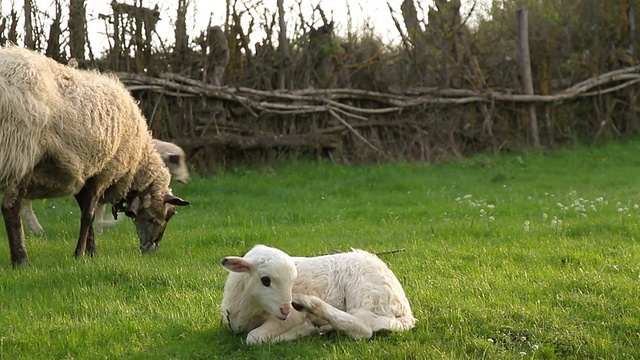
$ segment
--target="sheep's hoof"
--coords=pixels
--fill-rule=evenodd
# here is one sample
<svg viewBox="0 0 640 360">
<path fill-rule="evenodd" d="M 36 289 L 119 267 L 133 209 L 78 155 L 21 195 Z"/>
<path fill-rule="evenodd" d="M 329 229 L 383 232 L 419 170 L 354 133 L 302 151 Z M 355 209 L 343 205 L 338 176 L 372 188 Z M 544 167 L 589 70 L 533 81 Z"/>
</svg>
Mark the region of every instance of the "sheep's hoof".
<svg viewBox="0 0 640 360">
<path fill-rule="evenodd" d="M 303 303 L 295 301 L 292 301 L 292 305 L 295 310 L 301 312 L 305 310 L 306 308 L 306 307 Z"/>
<path fill-rule="evenodd" d="M 16 259 L 12 259 L 12 264 L 13 268 L 17 268 L 29 265 L 29 260 L 27 256 L 23 257 L 17 258 Z"/>
</svg>

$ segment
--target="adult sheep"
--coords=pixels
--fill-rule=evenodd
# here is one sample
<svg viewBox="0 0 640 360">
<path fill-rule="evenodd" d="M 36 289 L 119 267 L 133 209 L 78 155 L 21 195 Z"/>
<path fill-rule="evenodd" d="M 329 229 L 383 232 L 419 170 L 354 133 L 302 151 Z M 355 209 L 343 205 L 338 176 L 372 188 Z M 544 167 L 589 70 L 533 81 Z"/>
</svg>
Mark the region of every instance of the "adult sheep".
<svg viewBox="0 0 640 360">
<path fill-rule="evenodd" d="M 93 226 L 94 213 L 99 200 L 113 204 L 116 211 L 122 211 L 134 220 L 142 251 L 155 249 L 162 238 L 168 221 L 175 211 L 174 205 L 181 206 L 189 203 L 173 195 L 169 185 L 171 175 L 154 149 L 146 122 L 135 101 L 125 88 L 115 77 L 103 75 L 93 71 L 84 71 L 65 66 L 35 52 L 14 46 L 0 48 L 0 187 L 4 194 L 1 208 L 9 241 L 11 260 L 14 266 L 28 263 L 20 211 L 23 197 L 33 199 L 74 195 L 81 211 L 79 236 L 74 255 L 95 254 Z"/>
<path fill-rule="evenodd" d="M 152 139 L 154 147 L 164 161 L 169 170 L 172 179 L 183 184 L 189 182 L 190 174 L 186 162 L 186 157 L 183 149 L 174 143 L 162 141 L 157 139 Z M 43 229 L 38 219 L 33 210 L 32 201 L 28 199 L 24 199 L 23 205 L 23 219 L 30 231 L 37 234 L 43 233 Z M 95 215 L 94 222 L 94 229 L 96 233 L 101 233 L 103 227 L 109 227 L 114 225 L 117 221 L 105 218 L 105 212 L 106 204 L 98 204 Z"/>
<path fill-rule="evenodd" d="M 261 245 L 257 245 L 242 257 L 231 256 L 223 258 L 222 265 L 230 272 L 225 285 L 221 308 L 223 318 L 233 332 L 248 332 L 247 343 L 276 342 L 289 340 L 308 335 L 317 330 L 335 329 L 344 332 L 354 339 L 370 338 L 374 332 L 381 330 L 404 331 L 413 328 L 416 322 L 402 287 L 392 271 L 376 256 L 365 251 L 355 249 L 351 252 L 313 257 L 292 257 L 278 249 Z"/>
</svg>

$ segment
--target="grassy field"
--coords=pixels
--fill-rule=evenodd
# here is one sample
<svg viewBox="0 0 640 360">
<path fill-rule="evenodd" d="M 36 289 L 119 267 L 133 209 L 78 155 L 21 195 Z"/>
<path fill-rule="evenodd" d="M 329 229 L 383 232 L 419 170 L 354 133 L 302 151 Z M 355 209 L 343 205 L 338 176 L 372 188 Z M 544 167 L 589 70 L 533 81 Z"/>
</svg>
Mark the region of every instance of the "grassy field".
<svg viewBox="0 0 640 360">
<path fill-rule="evenodd" d="M 26 237 L 31 266 L 12 270 L 4 230 L 0 247 L 0 359 L 264 359 L 458 359 L 571 358 L 640 359 L 640 141 L 589 148 L 577 147 L 544 155 L 531 153 L 496 157 L 480 156 L 454 163 L 359 166 L 299 163 L 264 169 L 238 169 L 173 187 L 176 194 L 192 201 L 191 207 L 181 208 L 169 226 L 159 252 L 141 256 L 132 224 L 127 220 L 97 238 L 98 255 L 94 258 L 73 259 L 79 215 L 72 199 L 45 200 L 34 204 L 47 235 Z M 317 255 L 355 247 L 377 252 L 402 249 L 406 251 L 382 256 L 403 283 L 418 323 L 415 329 L 404 333 L 379 334 L 369 341 L 355 341 L 339 335 L 326 339 L 313 336 L 292 342 L 250 347 L 244 344 L 245 335 L 232 334 L 222 325 L 219 306 L 227 273 L 218 263 L 224 255 L 241 255 L 257 242 L 279 247 L 294 255 Z"/>
</svg>

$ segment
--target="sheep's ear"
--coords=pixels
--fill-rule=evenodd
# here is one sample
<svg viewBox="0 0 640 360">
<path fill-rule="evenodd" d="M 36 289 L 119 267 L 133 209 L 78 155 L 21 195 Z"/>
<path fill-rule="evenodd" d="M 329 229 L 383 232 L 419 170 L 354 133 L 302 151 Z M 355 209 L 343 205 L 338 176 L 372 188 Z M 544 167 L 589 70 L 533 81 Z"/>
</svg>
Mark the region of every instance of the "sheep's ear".
<svg viewBox="0 0 640 360">
<path fill-rule="evenodd" d="M 135 219 L 136 216 L 139 209 L 141 205 L 141 201 L 140 197 L 136 196 L 130 203 L 128 207 L 125 211 L 125 215 L 131 218 Z"/>
<path fill-rule="evenodd" d="M 229 271 L 238 272 L 249 272 L 251 269 L 251 264 L 243 258 L 239 257 L 230 256 L 224 258 L 221 263 L 223 267 L 227 268 Z"/>
</svg>

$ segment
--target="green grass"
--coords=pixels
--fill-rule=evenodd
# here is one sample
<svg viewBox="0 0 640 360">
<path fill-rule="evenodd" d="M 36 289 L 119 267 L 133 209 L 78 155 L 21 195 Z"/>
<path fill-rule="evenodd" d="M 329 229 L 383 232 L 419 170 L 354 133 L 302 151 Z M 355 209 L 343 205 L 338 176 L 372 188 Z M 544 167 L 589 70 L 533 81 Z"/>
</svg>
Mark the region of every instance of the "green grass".
<svg viewBox="0 0 640 360">
<path fill-rule="evenodd" d="M 79 215 L 71 198 L 41 201 L 34 204 L 47 235 L 27 237 L 31 266 L 11 269 L 7 242 L 0 247 L 0 359 L 93 359 L 116 358 L 173 359 L 342 359 L 346 358 L 397 359 L 503 359 L 526 358 L 625 359 L 640 358 L 640 183 L 640 140 L 594 148 L 576 147 L 544 155 L 532 153 L 494 157 L 480 156 L 454 163 L 363 166 L 298 163 L 262 169 L 237 169 L 175 187 L 176 194 L 192 201 L 192 206 L 180 209 L 169 226 L 159 252 L 141 256 L 133 226 L 128 220 L 98 237 L 98 255 L 94 258 L 73 259 Z M 419 324 L 406 333 L 379 334 L 369 341 L 355 341 L 340 335 L 327 339 L 311 336 L 293 342 L 250 347 L 244 344 L 245 335 L 233 335 L 222 325 L 219 309 L 226 272 L 218 263 L 224 255 L 241 255 L 257 242 L 279 247 L 294 255 L 316 255 L 355 247 L 377 252 L 405 248 L 404 252 L 382 255 L 404 286 Z"/>
</svg>

